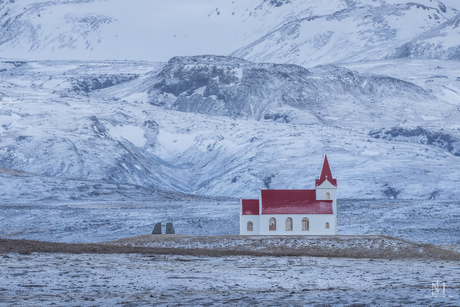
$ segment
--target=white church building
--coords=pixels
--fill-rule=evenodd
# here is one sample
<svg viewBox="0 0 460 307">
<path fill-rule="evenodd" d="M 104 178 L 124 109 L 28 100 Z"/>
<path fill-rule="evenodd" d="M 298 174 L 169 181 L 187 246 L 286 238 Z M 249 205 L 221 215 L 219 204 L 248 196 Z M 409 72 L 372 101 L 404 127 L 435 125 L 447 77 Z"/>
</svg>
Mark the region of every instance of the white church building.
<svg viewBox="0 0 460 307">
<path fill-rule="evenodd" d="M 337 232 L 337 200 L 336 196 L 337 186 L 337 180 L 333 179 L 327 157 L 325 156 L 321 172 L 320 179 L 316 179 L 315 189 L 309 190 L 261 190 L 259 199 L 241 199 L 240 224 L 240 235 L 335 235 Z"/>
</svg>

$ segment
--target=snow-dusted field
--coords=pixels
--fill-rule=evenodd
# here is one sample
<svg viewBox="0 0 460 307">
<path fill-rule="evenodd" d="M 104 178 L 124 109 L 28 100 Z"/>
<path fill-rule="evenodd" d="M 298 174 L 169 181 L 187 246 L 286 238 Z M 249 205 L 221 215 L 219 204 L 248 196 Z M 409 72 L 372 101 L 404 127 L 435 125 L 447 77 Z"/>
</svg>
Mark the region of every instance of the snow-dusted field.
<svg viewBox="0 0 460 307">
<path fill-rule="evenodd" d="M 0 306 L 46 306 L 50 305 L 69 306 L 146 306 L 159 305 L 164 306 L 193 305 L 251 305 L 328 306 L 332 305 L 373 306 L 457 306 L 460 299 L 460 267 L 458 262 L 415 260 L 341 259 L 302 257 L 254 257 L 244 256 L 222 257 L 165 256 L 129 254 L 125 255 L 65 254 L 34 253 L 29 255 L 11 254 L 0 256 Z M 441 291 L 432 293 L 432 284 L 437 282 Z M 446 288 L 443 296 L 442 282 Z"/>
<path fill-rule="evenodd" d="M 181 201 L 164 199 L 153 202 L 140 203 L 132 202 L 78 202 L 63 204 L 37 205 L 0 205 L 0 237 L 14 239 L 26 239 L 57 242 L 76 243 L 99 242 L 152 233 L 155 223 L 163 222 L 163 233 L 165 233 L 166 222 L 172 222 L 177 233 L 196 235 L 208 235 L 237 234 L 239 227 L 237 201 L 201 201 L 185 200 Z"/>
<path fill-rule="evenodd" d="M 148 193 L 135 201 L 94 201 L 45 204 L 36 203 L 20 204 L 0 204 L 0 237 L 14 239 L 24 239 L 71 243 L 100 242 L 147 234 L 151 233 L 156 222 L 163 222 L 163 234 L 166 222 L 172 222 L 177 234 L 206 236 L 204 235 L 237 235 L 239 230 L 239 200 L 218 199 L 165 199 L 159 198 L 155 201 L 148 201 Z M 383 235 L 402 239 L 417 243 L 446 244 L 460 245 L 460 210 L 458 201 L 410 200 L 338 200 L 338 235 Z M 129 191 L 123 191 L 127 196 L 139 190 Z"/>
</svg>

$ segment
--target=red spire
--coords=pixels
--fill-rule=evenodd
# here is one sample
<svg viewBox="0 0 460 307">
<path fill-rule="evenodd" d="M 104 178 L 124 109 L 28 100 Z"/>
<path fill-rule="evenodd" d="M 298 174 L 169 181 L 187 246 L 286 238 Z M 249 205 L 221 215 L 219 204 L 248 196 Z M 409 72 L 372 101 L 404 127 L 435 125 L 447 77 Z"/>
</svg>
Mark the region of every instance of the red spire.
<svg viewBox="0 0 460 307">
<path fill-rule="evenodd" d="M 316 186 L 320 186 L 325 180 L 329 181 L 332 185 L 337 186 L 337 180 L 335 179 L 333 179 L 331 171 L 329 165 L 327 157 L 327 155 L 325 155 L 325 156 L 321 173 L 320 178 L 321 179 L 316 179 Z"/>
</svg>

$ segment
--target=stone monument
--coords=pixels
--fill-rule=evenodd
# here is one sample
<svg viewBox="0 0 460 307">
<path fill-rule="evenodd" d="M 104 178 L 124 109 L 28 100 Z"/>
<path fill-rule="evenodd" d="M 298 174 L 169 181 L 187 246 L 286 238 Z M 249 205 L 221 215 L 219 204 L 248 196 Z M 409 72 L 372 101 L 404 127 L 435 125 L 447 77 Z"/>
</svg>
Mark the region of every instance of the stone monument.
<svg viewBox="0 0 460 307">
<path fill-rule="evenodd" d="M 152 232 L 152 234 L 162 234 L 161 223 L 156 223 L 154 228 Z"/>
</svg>

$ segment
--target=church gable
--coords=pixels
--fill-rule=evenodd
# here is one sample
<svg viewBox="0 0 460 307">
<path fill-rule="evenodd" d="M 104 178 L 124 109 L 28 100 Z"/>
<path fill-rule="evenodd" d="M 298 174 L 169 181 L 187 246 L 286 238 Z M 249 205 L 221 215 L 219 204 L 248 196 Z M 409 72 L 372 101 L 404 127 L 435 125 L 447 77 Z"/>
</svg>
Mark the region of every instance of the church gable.
<svg viewBox="0 0 460 307">
<path fill-rule="evenodd" d="M 330 180 L 326 180 L 323 182 L 318 186 L 315 187 L 318 189 L 334 189 L 337 187 L 335 186 L 330 182 L 328 181 Z"/>
</svg>

